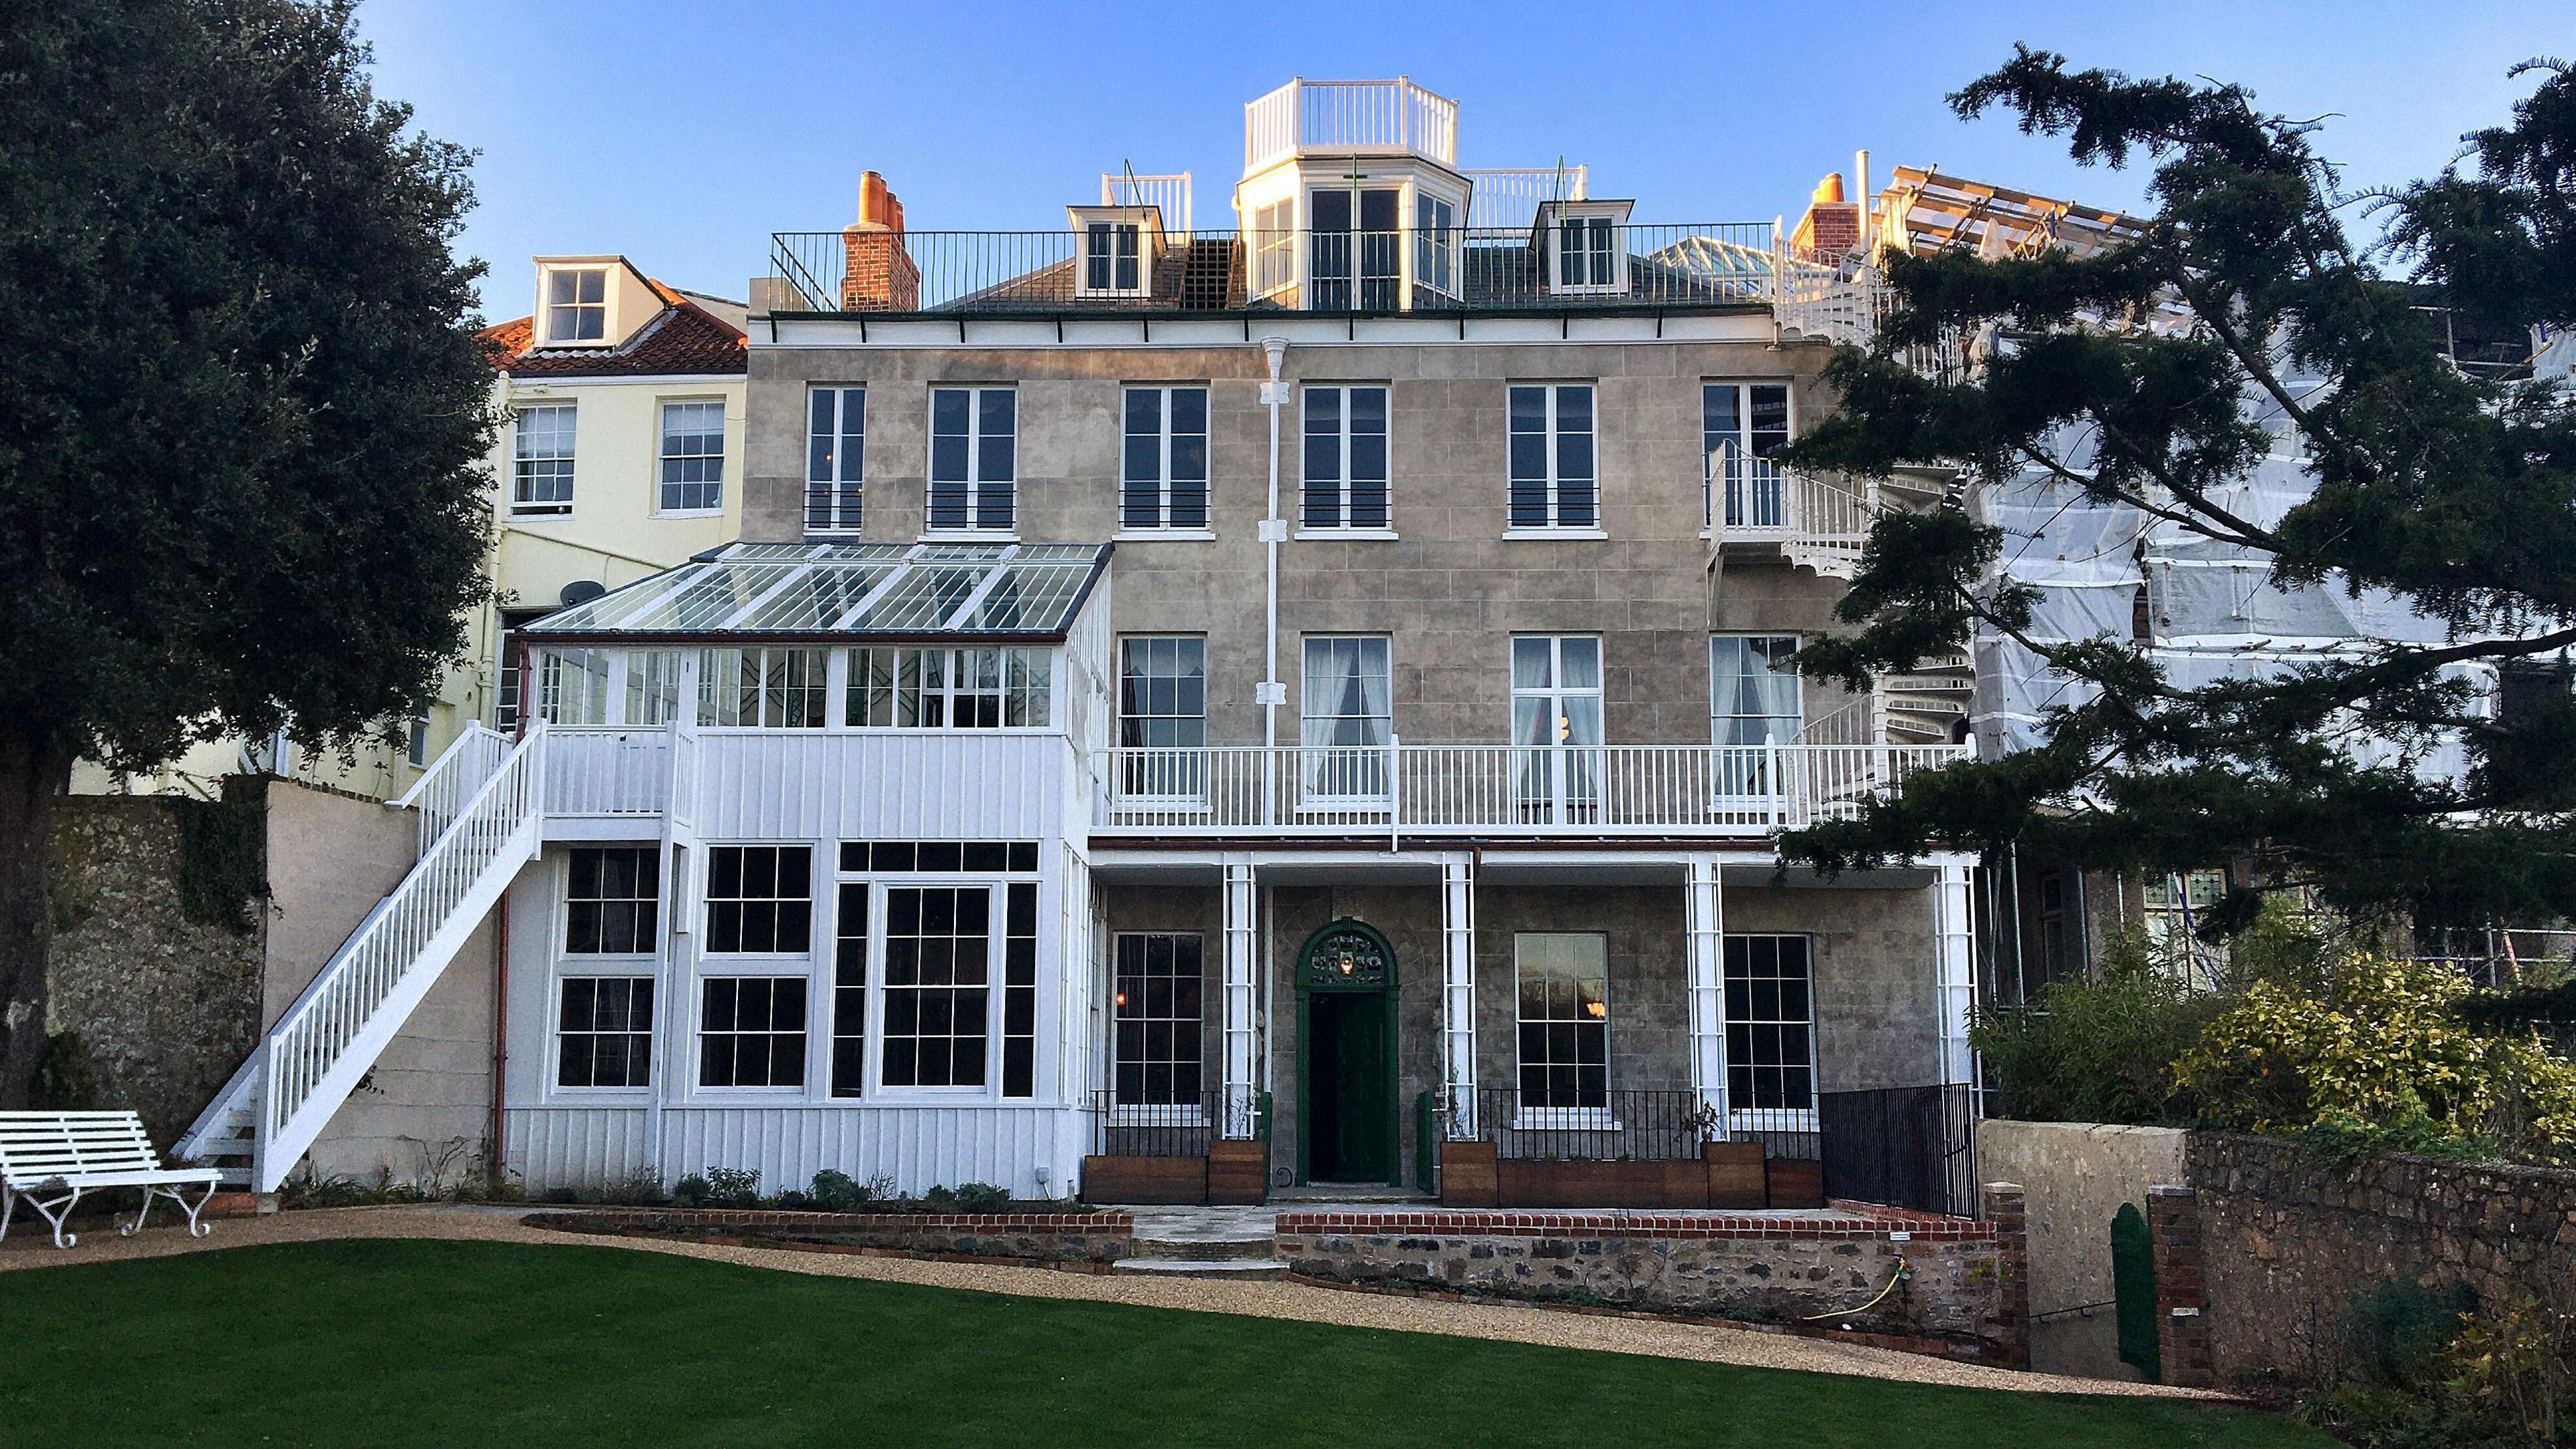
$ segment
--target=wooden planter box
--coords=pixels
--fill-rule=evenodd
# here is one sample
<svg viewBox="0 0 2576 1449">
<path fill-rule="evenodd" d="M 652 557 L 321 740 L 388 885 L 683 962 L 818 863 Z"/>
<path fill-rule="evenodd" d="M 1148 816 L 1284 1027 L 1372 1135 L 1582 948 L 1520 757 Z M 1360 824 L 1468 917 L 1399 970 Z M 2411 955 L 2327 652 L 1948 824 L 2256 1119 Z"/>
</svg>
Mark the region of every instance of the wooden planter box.
<svg viewBox="0 0 2576 1449">
<path fill-rule="evenodd" d="M 1440 1200 L 1443 1206 L 1479 1208 L 1500 1206 L 1497 1172 L 1497 1149 L 1494 1143 L 1477 1141 L 1442 1141 L 1440 1145 L 1439 1170 Z"/>
<path fill-rule="evenodd" d="M 1507 1159 L 1497 1164 L 1500 1207 L 1565 1208 L 1604 1207 L 1635 1208 L 1705 1208 L 1708 1204 L 1708 1169 L 1704 1161 L 1692 1159 L 1657 1161 L 1554 1161 Z"/>
<path fill-rule="evenodd" d="M 1263 1140 L 1235 1140 L 1219 1139 L 1212 1142 L 1205 1163 L 1204 1202 L 1219 1205 L 1257 1205 L 1265 1202 L 1268 1182 L 1268 1143 Z"/>
<path fill-rule="evenodd" d="M 1767 1164 L 1770 1207 L 1778 1208 L 1822 1208 L 1825 1204 L 1821 1162 L 1813 1159 L 1772 1159 Z"/>
<path fill-rule="evenodd" d="M 1087 1156 L 1083 1161 L 1083 1199 L 1090 1202 L 1177 1205 L 1204 1205 L 1210 1201 L 1210 1159 L 1196 1156 L 1174 1157 Z"/>
<path fill-rule="evenodd" d="M 1764 1144 L 1758 1141 L 1703 1142 L 1702 1156 L 1706 1179 L 1706 1206 L 1713 1209 L 1761 1209 L 1770 1205 Z"/>
</svg>

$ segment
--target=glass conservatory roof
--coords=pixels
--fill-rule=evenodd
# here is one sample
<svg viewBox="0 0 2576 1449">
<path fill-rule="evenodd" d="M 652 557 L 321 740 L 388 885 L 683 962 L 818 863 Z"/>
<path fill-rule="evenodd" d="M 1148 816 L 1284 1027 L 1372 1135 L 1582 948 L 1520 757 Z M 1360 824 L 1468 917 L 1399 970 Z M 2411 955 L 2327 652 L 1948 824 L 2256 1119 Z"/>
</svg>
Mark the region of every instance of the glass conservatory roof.
<svg viewBox="0 0 2576 1449">
<path fill-rule="evenodd" d="M 526 625 L 530 637 L 586 641 L 730 634 L 762 636 L 1063 638 L 1112 551 L 1104 544 L 735 543 Z"/>
</svg>

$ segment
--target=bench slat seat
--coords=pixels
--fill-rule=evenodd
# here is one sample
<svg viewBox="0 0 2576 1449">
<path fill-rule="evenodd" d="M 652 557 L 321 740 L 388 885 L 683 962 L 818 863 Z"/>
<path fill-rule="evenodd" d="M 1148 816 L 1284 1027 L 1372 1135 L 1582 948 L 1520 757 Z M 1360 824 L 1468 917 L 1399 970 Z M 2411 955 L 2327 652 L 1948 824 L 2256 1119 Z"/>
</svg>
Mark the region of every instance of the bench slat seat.
<svg viewBox="0 0 2576 1449">
<path fill-rule="evenodd" d="M 78 1236 L 64 1232 L 63 1223 L 83 1195 L 92 1190 L 127 1187 L 144 1188 L 144 1201 L 133 1222 L 119 1227 L 120 1235 L 130 1235 L 142 1226 L 155 1197 L 167 1197 L 187 1214 L 190 1234 L 201 1237 L 209 1231 L 198 1216 L 220 1182 L 219 1170 L 199 1167 L 173 1168 L 162 1165 L 135 1111 L 60 1112 L 0 1111 L 0 1238 L 4 1238 L 17 1201 L 24 1199 L 49 1223 L 57 1248 L 73 1247 Z M 192 1204 L 178 1189 L 201 1185 L 205 1191 Z"/>
</svg>

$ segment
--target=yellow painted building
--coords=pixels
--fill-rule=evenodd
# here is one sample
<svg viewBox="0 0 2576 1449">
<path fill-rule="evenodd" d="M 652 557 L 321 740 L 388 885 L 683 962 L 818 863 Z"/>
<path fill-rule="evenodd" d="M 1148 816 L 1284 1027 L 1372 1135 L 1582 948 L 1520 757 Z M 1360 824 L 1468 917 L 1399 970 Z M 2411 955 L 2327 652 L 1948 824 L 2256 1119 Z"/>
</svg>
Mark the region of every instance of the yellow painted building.
<svg viewBox="0 0 2576 1449">
<path fill-rule="evenodd" d="M 469 628 L 469 657 L 453 672 L 428 716 L 413 723 L 408 749 L 367 749 L 345 757 L 274 741 L 210 740 L 155 773 L 121 776 L 85 762 L 75 771 L 74 793 L 214 793 L 222 775 L 253 768 L 385 799 L 399 798 L 471 721 L 506 730 L 515 723 L 517 681 L 508 631 L 588 593 L 620 586 L 733 539 L 740 533 L 745 371 L 744 304 L 683 291 L 653 280 L 622 255 L 535 258 L 529 315 L 489 327 L 484 334 L 495 369 L 493 402 L 504 418 L 489 459 L 496 542 L 489 566 L 499 597 Z"/>
</svg>

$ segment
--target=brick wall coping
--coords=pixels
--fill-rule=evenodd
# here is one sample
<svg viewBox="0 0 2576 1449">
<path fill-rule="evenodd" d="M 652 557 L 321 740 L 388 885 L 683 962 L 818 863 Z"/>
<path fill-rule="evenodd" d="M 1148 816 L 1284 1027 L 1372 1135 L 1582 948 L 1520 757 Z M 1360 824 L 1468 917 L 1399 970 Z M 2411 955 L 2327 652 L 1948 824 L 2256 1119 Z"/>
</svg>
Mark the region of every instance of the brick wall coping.
<svg viewBox="0 0 2576 1449">
<path fill-rule="evenodd" d="M 563 1210 L 531 1212 L 527 1220 L 534 1226 L 569 1228 L 588 1226 L 709 1226 L 795 1228 L 819 1231 L 904 1230 L 985 1233 L 1031 1232 L 1133 1235 L 1133 1215 L 1120 1211 L 1053 1213 L 851 1213 L 757 1209 L 716 1209 L 577 1207 Z"/>
<path fill-rule="evenodd" d="M 1862 1239 L 1903 1231 L 1919 1239 L 1990 1241 L 1995 1228 L 1982 1222 L 1890 1209 L 1838 1205 L 1827 1210 L 1794 1212 L 1665 1212 L 1634 1210 L 1561 1211 L 1448 1209 L 1377 1212 L 1333 1211 L 1281 1211 L 1274 1230 L 1281 1237 L 1321 1234 L 1686 1239 Z"/>
</svg>

